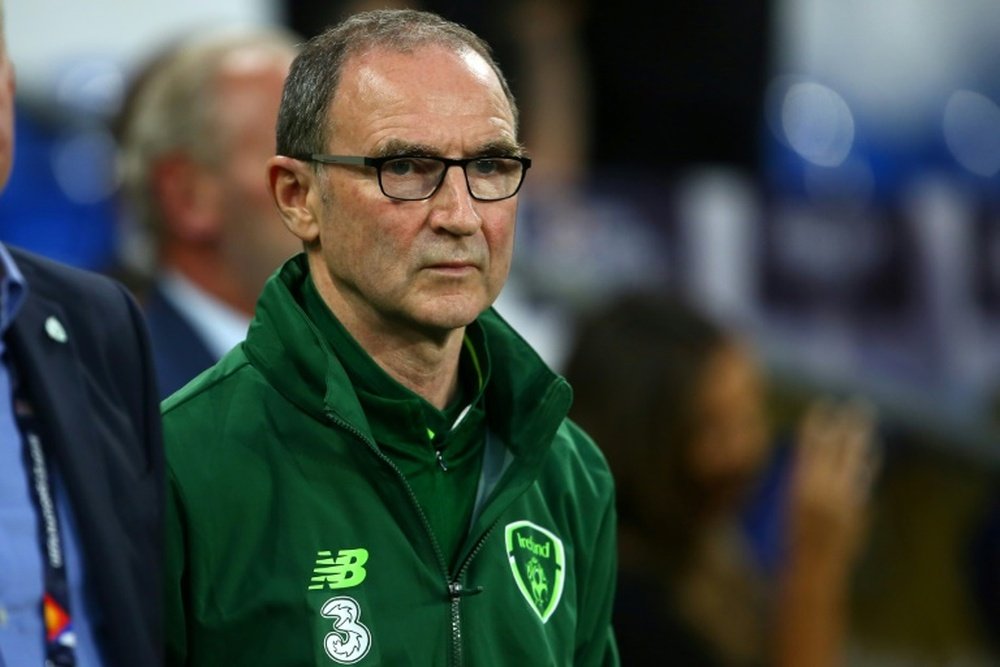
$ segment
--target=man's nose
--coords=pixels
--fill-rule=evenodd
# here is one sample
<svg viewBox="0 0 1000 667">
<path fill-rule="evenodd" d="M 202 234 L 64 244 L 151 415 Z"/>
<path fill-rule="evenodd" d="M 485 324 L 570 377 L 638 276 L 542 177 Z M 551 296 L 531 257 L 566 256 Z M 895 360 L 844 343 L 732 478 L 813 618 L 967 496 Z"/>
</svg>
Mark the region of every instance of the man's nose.
<svg viewBox="0 0 1000 667">
<path fill-rule="evenodd" d="M 431 216 L 431 225 L 457 235 L 469 235 L 475 233 L 481 225 L 481 219 L 476 208 L 476 203 L 469 190 L 464 169 L 458 165 L 448 165 L 441 185 L 431 200 L 433 210 Z"/>
</svg>

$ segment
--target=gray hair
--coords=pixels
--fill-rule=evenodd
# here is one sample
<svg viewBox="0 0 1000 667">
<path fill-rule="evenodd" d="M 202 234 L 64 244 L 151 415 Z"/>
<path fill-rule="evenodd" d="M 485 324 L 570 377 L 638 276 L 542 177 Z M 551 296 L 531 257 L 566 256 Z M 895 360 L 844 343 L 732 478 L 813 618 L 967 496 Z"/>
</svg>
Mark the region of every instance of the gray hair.
<svg viewBox="0 0 1000 667">
<path fill-rule="evenodd" d="M 379 48 L 405 53 L 427 45 L 443 46 L 460 53 L 471 51 L 482 56 L 496 74 L 512 110 L 516 132 L 518 116 L 515 100 L 505 77 L 493 57 L 491 48 L 485 41 L 462 25 L 449 21 L 431 12 L 408 9 L 382 9 L 355 14 L 310 40 L 293 63 L 286 81 L 278 119 L 276 145 L 279 154 L 291 156 L 325 151 L 327 143 L 327 114 L 337 89 L 344 65 L 349 58 Z"/>
<path fill-rule="evenodd" d="M 221 32 L 201 35 L 172 44 L 154 58 L 134 77 L 117 125 L 117 132 L 120 145 L 118 169 L 129 210 L 139 224 L 158 235 L 162 227 L 161 213 L 152 194 L 152 172 L 157 160 L 171 153 L 182 153 L 203 164 L 212 165 L 217 163 L 222 145 L 221 120 L 218 97 L 214 92 L 214 85 L 220 70 L 230 54 L 245 49 L 292 56 L 298 52 L 298 41 L 292 33 L 279 29 L 264 28 Z"/>
</svg>

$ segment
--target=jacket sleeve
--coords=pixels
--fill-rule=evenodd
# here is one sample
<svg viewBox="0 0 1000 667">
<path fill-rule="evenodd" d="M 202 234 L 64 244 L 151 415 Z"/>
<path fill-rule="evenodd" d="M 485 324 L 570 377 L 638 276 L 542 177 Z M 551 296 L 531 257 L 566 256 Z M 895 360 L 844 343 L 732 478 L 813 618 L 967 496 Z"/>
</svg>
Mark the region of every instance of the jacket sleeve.
<svg viewBox="0 0 1000 667">
<path fill-rule="evenodd" d="M 141 539 L 148 545 L 144 565 L 154 573 L 162 569 L 164 538 L 165 455 L 155 371 L 149 335 L 139 306 L 130 292 L 123 286 L 116 283 L 125 300 L 137 347 L 137 353 L 140 360 L 140 387 L 138 393 L 141 409 L 140 419 L 143 447 L 148 460 L 149 478 L 155 504 L 153 519 L 147 526 L 146 535 Z M 146 615 L 152 659 L 151 666 L 163 664 L 163 632 L 162 601 L 158 595 L 147 594 L 144 601 L 151 609 Z M 155 574 L 147 579 L 155 585 Z"/>
<path fill-rule="evenodd" d="M 612 612 L 615 590 L 617 566 L 617 525 L 613 487 L 605 498 L 599 528 L 595 534 L 595 540 L 589 551 L 593 555 L 588 569 L 580 580 L 588 583 L 582 594 L 583 599 L 580 607 L 574 663 L 575 667 L 614 667 L 620 663 L 612 625 Z"/>
</svg>

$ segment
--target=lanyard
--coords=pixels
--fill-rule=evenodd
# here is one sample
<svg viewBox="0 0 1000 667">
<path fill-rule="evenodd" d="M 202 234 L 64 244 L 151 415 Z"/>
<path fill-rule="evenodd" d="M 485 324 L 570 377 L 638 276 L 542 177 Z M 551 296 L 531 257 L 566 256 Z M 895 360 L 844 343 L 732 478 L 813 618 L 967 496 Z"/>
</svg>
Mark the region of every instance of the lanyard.
<svg viewBox="0 0 1000 667">
<path fill-rule="evenodd" d="M 36 416 L 31 405 L 20 392 L 15 392 L 14 411 L 22 437 L 25 464 L 29 478 L 30 494 L 38 519 L 38 537 L 42 555 L 44 574 L 44 590 L 41 608 L 45 633 L 46 667 L 75 667 L 75 635 L 70 618 L 69 587 L 61 532 L 54 497 L 52 480 L 38 433 Z"/>
</svg>

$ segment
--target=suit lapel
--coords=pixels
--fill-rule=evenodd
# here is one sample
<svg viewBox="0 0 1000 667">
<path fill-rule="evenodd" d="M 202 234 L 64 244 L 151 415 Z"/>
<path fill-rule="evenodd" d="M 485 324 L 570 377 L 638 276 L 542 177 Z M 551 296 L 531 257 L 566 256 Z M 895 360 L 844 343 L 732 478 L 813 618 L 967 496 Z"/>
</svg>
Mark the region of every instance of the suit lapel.
<svg viewBox="0 0 1000 667">
<path fill-rule="evenodd" d="M 86 394 L 72 331 L 59 304 L 40 295 L 35 275 L 29 279 L 29 295 L 12 328 L 12 342 L 19 364 L 19 373 L 40 416 L 47 449 L 56 459 L 69 485 L 76 486 L 69 481 L 73 470 L 92 469 L 96 464 L 90 447 L 81 445 L 92 439 L 92 424 L 88 418 L 87 401 L 81 400 Z"/>
</svg>

